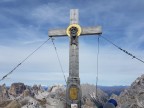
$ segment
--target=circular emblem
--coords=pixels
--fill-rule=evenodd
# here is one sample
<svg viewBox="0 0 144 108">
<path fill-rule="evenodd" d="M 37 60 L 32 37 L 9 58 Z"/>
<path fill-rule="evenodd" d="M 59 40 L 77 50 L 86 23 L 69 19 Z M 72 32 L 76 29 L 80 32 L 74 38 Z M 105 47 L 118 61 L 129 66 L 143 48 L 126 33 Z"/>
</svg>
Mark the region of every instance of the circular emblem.
<svg viewBox="0 0 144 108">
<path fill-rule="evenodd" d="M 69 25 L 66 31 L 67 35 L 70 36 L 79 36 L 81 33 L 81 29 L 80 25 L 76 24 L 73 24 Z"/>
</svg>

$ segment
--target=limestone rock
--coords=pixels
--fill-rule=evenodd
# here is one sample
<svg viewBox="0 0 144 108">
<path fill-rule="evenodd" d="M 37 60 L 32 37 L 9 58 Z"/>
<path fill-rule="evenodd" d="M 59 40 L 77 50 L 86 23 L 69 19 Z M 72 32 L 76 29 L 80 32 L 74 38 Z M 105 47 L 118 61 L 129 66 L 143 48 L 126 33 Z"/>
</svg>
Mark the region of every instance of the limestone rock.
<svg viewBox="0 0 144 108">
<path fill-rule="evenodd" d="M 42 87 L 40 84 L 39 86 L 35 85 L 33 87 L 27 86 L 22 83 L 13 83 L 9 89 L 9 90 L 7 89 L 5 85 L 1 86 L 0 87 L 0 98 L 6 96 L 6 99 L 2 98 L 2 103 L 0 103 L 0 108 L 65 108 L 66 106 L 65 93 L 66 95 L 66 87 L 63 85 L 55 85 L 51 87 L 48 91 L 42 88 Z M 97 98 L 102 101 L 103 103 L 105 99 L 106 100 L 107 95 L 99 89 L 98 90 L 97 95 L 98 93 L 98 97 L 95 97 L 95 90 L 96 90 L 94 85 L 85 84 L 80 88 L 82 88 L 83 96 L 83 101 L 82 108 L 96 108 L 96 106 L 93 100 L 91 99 L 97 99 Z"/>
<path fill-rule="evenodd" d="M 39 87 L 36 85 L 35 84 L 32 88 L 34 94 L 37 94 L 38 93 Z"/>
<path fill-rule="evenodd" d="M 94 102 L 98 102 L 102 104 L 103 104 L 107 101 L 108 97 L 108 95 L 100 89 L 98 88 L 96 92 L 96 86 L 94 85 L 86 84 L 82 84 L 81 87 L 82 91 L 83 103 L 84 104 L 83 107 L 87 107 L 85 106 L 95 108 L 96 107 L 96 103 Z"/>
<path fill-rule="evenodd" d="M 4 83 L 1 87 L 0 85 L 0 102 L 4 101 L 10 98 L 9 97 L 8 91 L 5 84 Z"/>
<path fill-rule="evenodd" d="M 10 88 L 9 91 L 10 94 L 14 96 L 17 96 L 23 93 L 23 92 L 26 88 L 26 86 L 22 83 L 13 83 Z"/>
<path fill-rule="evenodd" d="M 52 86 L 49 90 L 48 88 L 48 91 L 50 95 L 50 97 L 55 98 L 59 98 L 60 97 L 65 98 L 66 91 L 66 87 L 63 85 L 56 85 Z"/>
<path fill-rule="evenodd" d="M 29 90 L 27 88 L 25 91 L 24 89 L 23 96 L 26 97 L 31 95 L 31 94 Z"/>
<path fill-rule="evenodd" d="M 20 108 L 42 108 L 40 104 L 36 99 L 29 96 L 23 98 L 21 98 L 23 99 L 18 102 L 21 103 L 22 107 Z"/>
<path fill-rule="evenodd" d="M 0 108 L 5 108 L 10 102 L 11 104 L 11 100 L 5 101 L 5 100 L 1 102 L 0 103 Z"/>
<path fill-rule="evenodd" d="M 122 108 L 144 108 L 144 75 L 141 75 L 143 76 L 137 78 L 131 85 L 130 87 L 122 92 L 118 98 L 115 99 L 119 102 L 118 103 L 119 107 Z"/>
<path fill-rule="evenodd" d="M 21 108 L 21 106 L 18 101 L 14 100 L 12 102 L 8 104 L 5 108 Z"/>
</svg>

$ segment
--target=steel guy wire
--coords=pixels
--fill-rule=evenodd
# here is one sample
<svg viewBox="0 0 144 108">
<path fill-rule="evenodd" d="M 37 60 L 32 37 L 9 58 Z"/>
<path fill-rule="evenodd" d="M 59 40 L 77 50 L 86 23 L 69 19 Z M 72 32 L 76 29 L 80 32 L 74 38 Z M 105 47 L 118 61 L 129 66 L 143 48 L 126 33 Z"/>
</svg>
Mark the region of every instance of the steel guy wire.
<svg viewBox="0 0 144 108">
<path fill-rule="evenodd" d="M 138 58 L 132 54 L 118 46 L 119 45 L 114 44 L 113 42 L 102 36 L 101 37 L 116 47 L 120 50 L 122 51 L 133 58 L 134 59 L 136 59 L 141 62 L 144 63 L 144 61 Z"/>
<path fill-rule="evenodd" d="M 9 72 L 0 79 L 0 81 L 4 80 L 7 76 L 11 74 L 21 65 L 29 58 L 38 50 L 47 42 L 49 42 L 47 41 L 51 39 L 49 38 L 45 41 L 37 48 L 31 53 L 21 62 L 16 66 Z"/>
<path fill-rule="evenodd" d="M 98 82 L 99 78 L 98 80 L 99 74 L 99 37 L 98 35 L 97 44 L 97 70 L 96 83 L 96 98 L 98 95 Z"/>
<path fill-rule="evenodd" d="M 66 78 L 64 72 L 60 59 L 58 54 L 57 49 L 53 40 L 54 40 L 51 36 L 51 40 L 53 44 L 57 57 L 61 70 L 62 71 L 65 82 L 67 84 Z"/>
</svg>

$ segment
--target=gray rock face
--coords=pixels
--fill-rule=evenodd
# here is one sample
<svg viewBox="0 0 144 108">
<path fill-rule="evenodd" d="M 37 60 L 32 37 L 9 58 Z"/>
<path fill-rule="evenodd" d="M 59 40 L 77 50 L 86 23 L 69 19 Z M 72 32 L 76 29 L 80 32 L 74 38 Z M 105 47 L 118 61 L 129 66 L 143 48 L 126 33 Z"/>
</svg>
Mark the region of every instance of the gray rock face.
<svg viewBox="0 0 144 108">
<path fill-rule="evenodd" d="M 52 86 L 49 90 L 48 88 L 48 91 L 50 94 L 49 93 L 50 97 L 58 99 L 61 98 L 65 99 L 66 95 L 65 96 L 66 92 L 66 87 L 63 85 L 54 85 L 56 86 Z"/>
<path fill-rule="evenodd" d="M 23 92 L 26 88 L 26 86 L 22 83 L 13 83 L 10 88 L 9 90 L 9 94 L 14 95 L 12 96 L 17 96 L 23 93 Z"/>
<path fill-rule="evenodd" d="M 128 89 L 124 90 L 120 95 L 121 96 L 112 95 L 111 99 L 112 98 L 113 98 L 117 100 L 118 102 L 119 108 L 144 108 L 144 75 L 141 75 L 143 76 L 137 78 L 131 85 Z"/>
<path fill-rule="evenodd" d="M 5 108 L 21 108 L 21 106 L 19 102 L 15 100 L 11 101 Z"/>
<path fill-rule="evenodd" d="M 98 88 L 96 92 L 96 86 L 94 85 L 86 84 L 82 84 L 81 86 L 82 90 L 83 104 L 85 104 L 81 107 L 86 108 L 95 108 L 96 107 L 96 103 L 94 102 L 98 102 L 104 104 L 107 100 L 108 99 L 108 95 L 100 89 Z"/>
<path fill-rule="evenodd" d="M 0 102 L 1 102 L 8 99 L 9 97 L 8 91 L 4 83 L 1 87 L 0 85 Z"/>
</svg>

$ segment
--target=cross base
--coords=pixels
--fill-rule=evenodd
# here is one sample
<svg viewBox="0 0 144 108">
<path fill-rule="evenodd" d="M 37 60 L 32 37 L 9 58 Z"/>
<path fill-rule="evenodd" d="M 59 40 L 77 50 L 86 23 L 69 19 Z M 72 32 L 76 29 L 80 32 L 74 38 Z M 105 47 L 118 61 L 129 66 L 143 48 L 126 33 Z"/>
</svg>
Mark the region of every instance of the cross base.
<svg viewBox="0 0 144 108">
<path fill-rule="evenodd" d="M 75 104 L 77 105 L 78 106 L 73 108 L 77 108 L 81 108 L 81 99 L 82 95 L 80 83 L 80 78 L 78 77 L 68 77 L 67 83 L 66 96 L 67 103 L 66 104 L 66 108 L 72 108 L 71 106 L 74 104 Z"/>
</svg>

